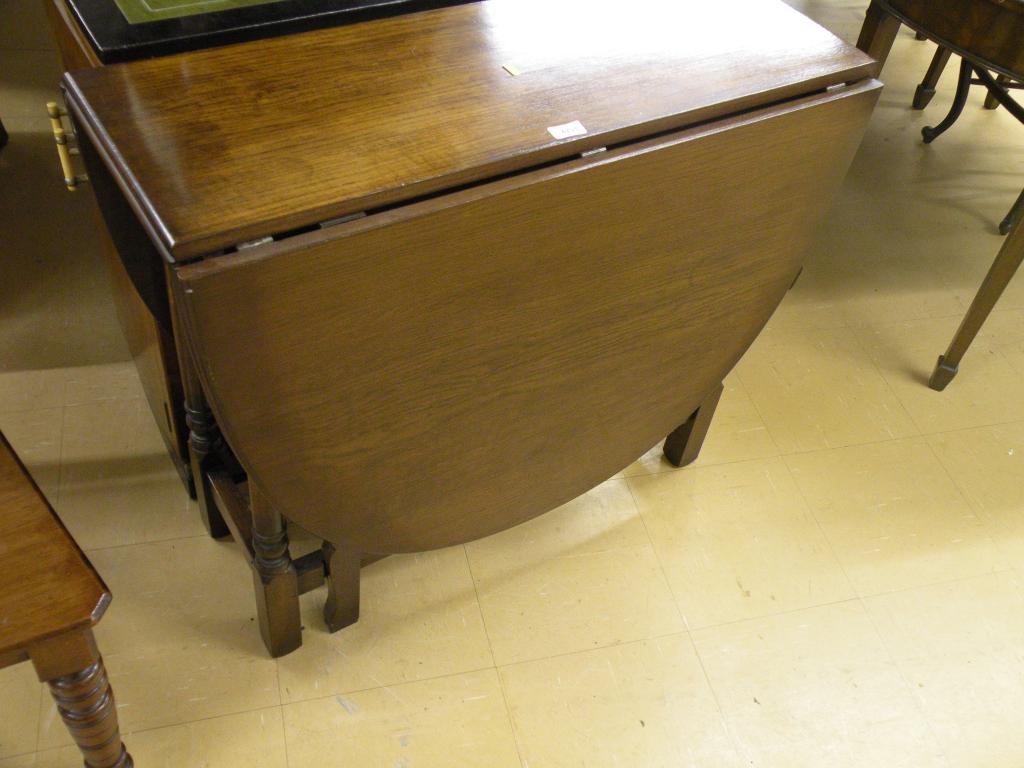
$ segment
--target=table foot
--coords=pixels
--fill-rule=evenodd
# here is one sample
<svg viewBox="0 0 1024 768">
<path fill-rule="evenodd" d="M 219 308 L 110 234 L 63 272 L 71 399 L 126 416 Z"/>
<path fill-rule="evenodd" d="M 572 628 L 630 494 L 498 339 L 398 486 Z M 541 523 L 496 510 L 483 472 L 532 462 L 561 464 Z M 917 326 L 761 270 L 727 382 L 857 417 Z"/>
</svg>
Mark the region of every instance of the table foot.
<svg viewBox="0 0 1024 768">
<path fill-rule="evenodd" d="M 330 632 L 335 632 L 358 621 L 360 608 L 360 585 L 361 557 L 356 553 L 338 548 L 326 541 L 323 546 L 323 550 L 328 590 L 328 594 L 324 609 L 324 619 Z"/>
<path fill-rule="evenodd" d="M 936 92 L 934 88 L 929 88 L 919 84 L 915 91 L 912 106 L 913 110 L 921 110 L 925 109 L 932 99 Z"/>
<path fill-rule="evenodd" d="M 668 461 L 676 467 L 682 467 L 696 460 L 708 431 L 723 390 L 723 385 L 719 384 L 704 400 L 698 408 L 685 423 L 672 432 L 666 439 L 663 450 Z"/>
<path fill-rule="evenodd" d="M 250 486 L 250 506 L 252 515 L 253 574 L 257 612 L 262 639 L 272 658 L 282 656 L 298 648 L 302 642 L 298 574 L 289 552 L 288 535 L 282 518 L 252 482 Z"/>
<path fill-rule="evenodd" d="M 944 356 L 940 355 L 938 361 L 927 386 L 936 391 L 943 391 L 958 373 L 958 365 L 952 366 L 947 365 Z"/>
<path fill-rule="evenodd" d="M 913 101 L 912 108 L 916 110 L 922 110 L 929 104 L 936 92 L 936 86 L 946 66 L 951 55 L 951 49 L 939 45 L 935 53 L 924 78 L 917 87 Z"/>
</svg>

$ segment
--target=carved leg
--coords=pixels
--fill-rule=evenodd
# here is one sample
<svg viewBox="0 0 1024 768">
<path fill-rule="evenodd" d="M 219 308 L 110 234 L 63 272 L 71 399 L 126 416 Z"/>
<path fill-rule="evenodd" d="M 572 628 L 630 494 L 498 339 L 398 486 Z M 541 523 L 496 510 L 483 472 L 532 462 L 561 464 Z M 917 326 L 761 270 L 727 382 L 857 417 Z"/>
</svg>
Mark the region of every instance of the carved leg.
<svg viewBox="0 0 1024 768">
<path fill-rule="evenodd" d="M 254 483 L 250 481 L 250 500 L 254 557 L 253 570 L 259 626 L 265 644 L 272 657 L 283 656 L 301 646 L 301 623 L 299 607 L 299 587 L 297 571 L 289 553 L 287 532 L 283 520 Z"/>
<path fill-rule="evenodd" d="M 960 73 L 954 100 L 949 112 L 943 120 L 936 126 L 922 128 L 922 135 L 925 143 L 929 144 L 953 125 L 962 113 L 967 101 L 972 79 L 972 66 L 966 59 L 962 59 L 960 67 Z"/>
<path fill-rule="evenodd" d="M 936 391 L 942 391 L 958 372 L 959 363 L 1003 292 L 1024 259 L 1024 227 L 1016 226 L 1005 241 L 945 354 L 940 357 L 928 385 Z"/>
<path fill-rule="evenodd" d="M 692 463 L 697 458 L 710 426 L 714 413 L 723 391 L 723 385 L 719 384 L 702 402 L 698 408 L 685 423 L 672 432 L 666 440 L 663 451 L 665 456 L 674 466 L 679 467 Z"/>
<path fill-rule="evenodd" d="M 132 768 L 134 762 L 121 741 L 114 698 L 102 660 L 97 650 L 90 629 L 43 643 L 29 652 L 41 680 L 47 682 L 62 719 L 83 755 L 86 768 Z"/>
<path fill-rule="evenodd" d="M 913 100 L 912 108 L 916 110 L 923 110 L 930 102 L 935 94 L 936 85 L 947 64 L 951 54 L 951 50 L 943 46 L 939 46 L 936 51 L 931 63 L 922 82 L 917 87 Z"/>
<path fill-rule="evenodd" d="M 356 622 L 359 618 L 361 558 L 359 554 L 345 549 L 338 548 L 326 541 L 323 546 L 323 550 L 328 586 L 328 594 L 324 609 L 324 619 L 330 631 L 334 632 Z"/>
<path fill-rule="evenodd" d="M 1000 234 L 1007 235 L 1021 219 L 1024 212 L 1024 190 L 1021 194 L 1003 221 L 999 225 Z"/>
<path fill-rule="evenodd" d="M 188 442 L 191 472 L 201 516 L 205 526 L 212 537 L 219 538 L 229 535 L 230 532 L 214 502 L 208 478 L 208 473 L 216 457 L 214 449 L 221 437 L 211 412 L 203 399 L 193 398 L 186 397 L 185 412 L 189 435 Z"/>
<path fill-rule="evenodd" d="M 186 343 L 187 336 L 181 327 L 182 319 L 178 315 L 176 298 L 172 290 L 169 295 L 174 336 L 178 341 L 178 359 L 185 402 L 184 406 L 186 425 L 189 431 L 188 445 L 191 475 L 202 520 L 210 535 L 216 539 L 231 534 L 214 501 L 207 474 L 217 462 L 217 451 L 222 438 L 207 402 L 194 364 Z M 169 286 L 175 281 L 168 279 Z"/>
<path fill-rule="evenodd" d="M 891 15 L 873 0 L 867 10 L 865 20 L 858 39 L 857 47 L 879 62 L 880 68 L 884 65 L 901 25 L 900 20 Z"/>
</svg>

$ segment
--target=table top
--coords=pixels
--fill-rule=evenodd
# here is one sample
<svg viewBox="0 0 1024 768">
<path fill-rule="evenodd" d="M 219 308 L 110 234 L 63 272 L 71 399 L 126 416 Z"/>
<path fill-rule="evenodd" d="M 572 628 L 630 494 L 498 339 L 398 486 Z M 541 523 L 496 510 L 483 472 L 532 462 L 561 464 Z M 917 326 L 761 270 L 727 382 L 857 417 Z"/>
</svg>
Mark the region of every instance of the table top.
<svg viewBox="0 0 1024 768">
<path fill-rule="evenodd" d="M 412 15 L 72 73 L 64 79 L 69 104 L 81 128 L 97 147 L 158 246 L 170 260 L 189 259 L 251 239 L 382 206 L 760 106 L 875 74 L 877 66 L 871 59 L 778 0 L 737 0 L 725 6 L 692 0 L 635 0 L 628 15 L 596 13 L 588 0 L 487 0 Z"/>
<path fill-rule="evenodd" d="M 0 553 L 5 565 L 3 588 L 0 592 L 0 654 L 24 648 L 31 643 L 77 628 L 89 627 L 98 620 L 110 602 L 110 594 L 70 535 L 59 521 L 4 437 L 0 433 Z"/>
</svg>

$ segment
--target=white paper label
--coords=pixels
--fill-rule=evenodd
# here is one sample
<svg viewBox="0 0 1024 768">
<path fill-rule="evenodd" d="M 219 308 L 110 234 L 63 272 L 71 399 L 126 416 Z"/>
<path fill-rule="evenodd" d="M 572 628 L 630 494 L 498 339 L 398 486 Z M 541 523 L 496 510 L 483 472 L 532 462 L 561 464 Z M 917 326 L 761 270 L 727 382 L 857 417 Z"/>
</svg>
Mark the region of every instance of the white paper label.
<svg viewBox="0 0 1024 768">
<path fill-rule="evenodd" d="M 547 128 L 548 132 L 557 140 L 559 140 L 571 137 L 585 135 L 588 130 L 582 125 L 580 121 L 576 120 L 568 123 Z"/>
</svg>

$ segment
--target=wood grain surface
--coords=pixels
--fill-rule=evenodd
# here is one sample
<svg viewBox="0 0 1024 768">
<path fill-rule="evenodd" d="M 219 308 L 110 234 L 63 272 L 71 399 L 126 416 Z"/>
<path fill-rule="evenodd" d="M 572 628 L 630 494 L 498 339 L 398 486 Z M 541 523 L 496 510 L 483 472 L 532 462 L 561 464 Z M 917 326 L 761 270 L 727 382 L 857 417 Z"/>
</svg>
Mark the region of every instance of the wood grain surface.
<svg viewBox="0 0 1024 768">
<path fill-rule="evenodd" d="M 4 561 L 5 575 L 0 595 L 0 659 L 6 652 L 22 649 L 71 630 L 87 628 L 99 620 L 111 597 L 101 580 L 57 518 L 4 437 L 0 433 L 0 555 Z"/>
<path fill-rule="evenodd" d="M 322 538 L 364 552 L 418 551 L 478 538 L 547 511 L 605 480 L 681 424 L 722 380 L 764 325 L 795 277 L 814 227 L 822 219 L 860 141 L 881 84 L 866 82 L 416 203 L 260 248 L 179 267 L 174 288 L 213 410 L 232 448 L 277 511 Z"/>
<path fill-rule="evenodd" d="M 380 206 L 623 141 L 635 139 L 873 75 L 875 62 L 777 0 L 739 0 L 726 4 L 681 0 L 636 0 L 620 12 L 601 12 L 588 0 L 487 0 L 470 4 L 362 24 L 73 73 L 65 79 L 69 103 L 82 129 L 88 131 L 164 255 L 186 259 L 257 237 Z M 547 128 L 579 120 L 587 131 L 583 136 L 555 139 Z"/>
</svg>

